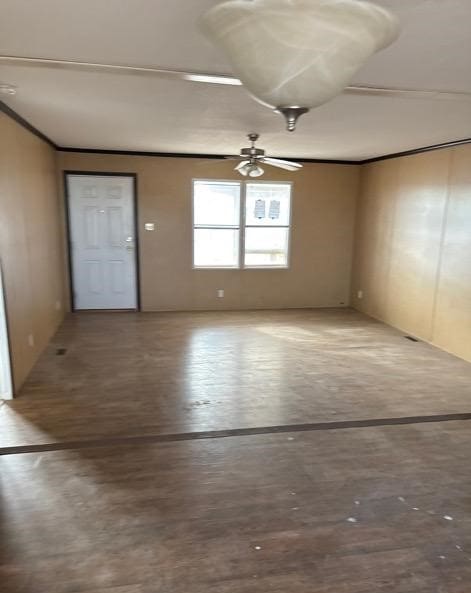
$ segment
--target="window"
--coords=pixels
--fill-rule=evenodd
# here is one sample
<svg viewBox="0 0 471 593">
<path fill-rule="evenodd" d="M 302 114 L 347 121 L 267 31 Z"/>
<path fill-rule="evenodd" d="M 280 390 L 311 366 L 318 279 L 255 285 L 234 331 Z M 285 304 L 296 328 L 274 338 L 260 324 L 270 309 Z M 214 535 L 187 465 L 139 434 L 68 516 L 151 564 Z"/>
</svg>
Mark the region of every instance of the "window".
<svg viewBox="0 0 471 593">
<path fill-rule="evenodd" d="M 288 267 L 288 255 L 290 215 L 290 204 L 291 184 L 284 184 L 254 183 L 246 183 L 245 234 L 244 267 Z"/>
<path fill-rule="evenodd" d="M 194 267 L 220 267 L 239 268 L 240 206 L 240 183 L 234 182 L 194 181 L 193 195 L 194 243 Z"/>
<path fill-rule="evenodd" d="M 235 182 L 195 180 L 193 190 L 193 264 L 195 268 L 244 268 L 288 268 L 291 197 L 291 183 Z M 241 219 L 243 223 L 241 234 Z"/>
</svg>

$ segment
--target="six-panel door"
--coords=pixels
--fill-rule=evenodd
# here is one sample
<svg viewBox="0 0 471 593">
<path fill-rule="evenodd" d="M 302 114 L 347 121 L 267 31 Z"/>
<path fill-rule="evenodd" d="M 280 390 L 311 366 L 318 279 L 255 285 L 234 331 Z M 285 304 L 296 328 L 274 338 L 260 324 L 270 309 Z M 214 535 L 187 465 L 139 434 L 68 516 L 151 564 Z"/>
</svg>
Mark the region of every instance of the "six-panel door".
<svg viewBox="0 0 471 593">
<path fill-rule="evenodd" d="M 75 309 L 137 309 L 135 222 L 134 218 L 133 177 L 68 175 L 69 222 L 73 288 Z"/>
</svg>

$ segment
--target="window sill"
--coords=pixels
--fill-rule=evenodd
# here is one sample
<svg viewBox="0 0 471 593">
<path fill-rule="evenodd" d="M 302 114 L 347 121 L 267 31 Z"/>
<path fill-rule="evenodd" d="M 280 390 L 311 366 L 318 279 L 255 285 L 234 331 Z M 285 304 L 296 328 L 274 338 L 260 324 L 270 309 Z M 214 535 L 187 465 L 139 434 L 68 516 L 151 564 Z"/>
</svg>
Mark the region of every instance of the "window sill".
<svg viewBox="0 0 471 593">
<path fill-rule="evenodd" d="M 192 269 L 197 271 L 200 270 L 238 270 L 242 269 L 238 266 L 193 266 Z"/>
<path fill-rule="evenodd" d="M 241 267 L 229 266 L 193 266 L 192 270 L 196 271 L 203 270 L 205 271 L 210 270 L 234 270 L 238 271 L 253 270 L 290 270 L 289 266 L 245 266 Z"/>
<path fill-rule="evenodd" d="M 241 269 L 248 270 L 288 270 L 290 266 L 245 266 Z"/>
</svg>

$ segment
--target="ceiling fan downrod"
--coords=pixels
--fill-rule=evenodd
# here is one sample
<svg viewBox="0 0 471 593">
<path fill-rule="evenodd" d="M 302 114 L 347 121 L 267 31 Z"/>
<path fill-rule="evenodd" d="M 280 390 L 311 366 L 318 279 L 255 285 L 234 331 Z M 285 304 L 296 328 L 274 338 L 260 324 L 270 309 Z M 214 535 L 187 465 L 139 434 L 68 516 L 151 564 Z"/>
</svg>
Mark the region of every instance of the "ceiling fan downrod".
<svg viewBox="0 0 471 593">
<path fill-rule="evenodd" d="M 259 134 L 255 133 L 251 133 L 247 135 L 251 143 L 251 148 L 243 148 L 240 152 L 240 156 L 245 157 L 251 159 L 255 159 L 263 157 L 265 154 L 265 150 L 261 149 L 255 147 L 255 142 L 259 139 Z"/>
</svg>

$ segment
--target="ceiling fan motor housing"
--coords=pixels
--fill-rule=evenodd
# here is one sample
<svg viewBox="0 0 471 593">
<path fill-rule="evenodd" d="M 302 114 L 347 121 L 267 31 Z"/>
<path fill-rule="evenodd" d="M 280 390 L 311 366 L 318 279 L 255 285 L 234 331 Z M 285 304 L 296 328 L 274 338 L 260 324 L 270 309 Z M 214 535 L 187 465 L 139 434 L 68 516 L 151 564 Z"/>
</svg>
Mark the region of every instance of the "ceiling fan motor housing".
<svg viewBox="0 0 471 593">
<path fill-rule="evenodd" d="M 256 148 L 255 147 L 252 147 L 248 148 L 242 148 L 240 152 L 240 156 L 251 158 L 259 158 L 265 156 L 265 150 Z"/>
</svg>

